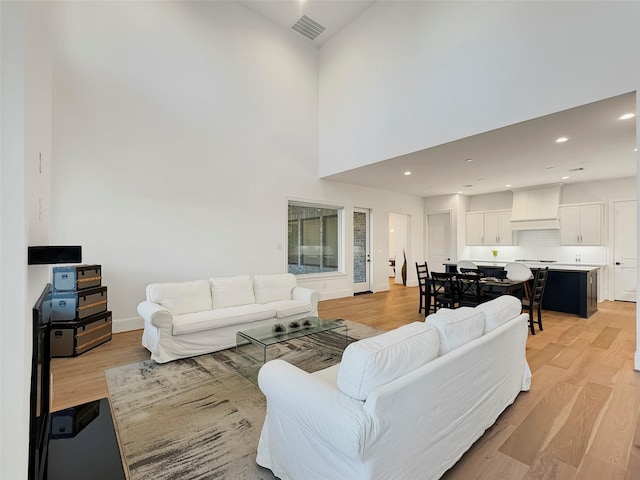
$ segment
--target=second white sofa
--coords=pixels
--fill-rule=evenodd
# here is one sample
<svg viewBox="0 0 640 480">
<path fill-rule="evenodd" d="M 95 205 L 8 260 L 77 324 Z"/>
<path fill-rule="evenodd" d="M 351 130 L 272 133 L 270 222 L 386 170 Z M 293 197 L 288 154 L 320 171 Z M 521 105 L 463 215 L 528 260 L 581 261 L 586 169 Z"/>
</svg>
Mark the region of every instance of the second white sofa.
<svg viewBox="0 0 640 480">
<path fill-rule="evenodd" d="M 138 304 L 138 312 L 145 322 L 142 343 L 151 353 L 151 358 L 159 363 L 214 352 L 235 346 L 236 331 L 260 326 L 291 322 L 305 317 L 318 315 L 317 306 L 320 296 L 319 291 L 297 286 L 296 276 L 290 274 L 273 275 L 243 275 L 173 283 L 153 283 L 146 287 L 146 300 Z"/>
<path fill-rule="evenodd" d="M 345 349 L 341 364 L 310 374 L 280 359 L 267 362 L 259 371 L 259 385 L 267 400 L 267 412 L 257 451 L 257 464 L 270 469 L 281 480 L 350 479 L 370 480 L 409 479 L 434 480 L 440 478 L 495 421 L 503 410 L 514 401 L 520 392 L 530 388 L 531 374 L 525 356 L 529 317 L 521 312 L 521 302 L 514 297 L 504 296 L 473 308 L 465 307 L 455 310 L 442 309 L 427 318 L 426 323 L 416 322 L 379 335 L 352 343 Z"/>
</svg>

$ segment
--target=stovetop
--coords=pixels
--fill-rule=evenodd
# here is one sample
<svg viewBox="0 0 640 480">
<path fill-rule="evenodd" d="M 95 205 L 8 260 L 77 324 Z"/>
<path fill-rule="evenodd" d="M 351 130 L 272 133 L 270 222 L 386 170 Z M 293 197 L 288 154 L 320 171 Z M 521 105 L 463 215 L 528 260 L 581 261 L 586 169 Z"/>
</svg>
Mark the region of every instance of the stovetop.
<svg viewBox="0 0 640 480">
<path fill-rule="evenodd" d="M 550 260 L 530 259 L 518 259 L 514 261 L 516 262 L 535 263 L 554 263 L 557 261 L 555 260 Z"/>
</svg>

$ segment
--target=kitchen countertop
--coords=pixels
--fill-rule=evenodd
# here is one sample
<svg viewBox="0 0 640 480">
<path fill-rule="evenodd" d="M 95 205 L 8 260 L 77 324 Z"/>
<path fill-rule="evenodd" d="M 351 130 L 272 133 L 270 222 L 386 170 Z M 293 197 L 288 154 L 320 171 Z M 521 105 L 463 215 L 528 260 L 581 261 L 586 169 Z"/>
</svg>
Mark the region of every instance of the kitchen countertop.
<svg viewBox="0 0 640 480">
<path fill-rule="evenodd" d="M 553 262 L 514 262 L 517 263 L 522 263 L 532 268 L 543 268 L 548 266 L 550 270 L 563 271 L 569 271 L 586 272 L 598 269 L 604 266 L 603 264 L 575 263 Z M 503 267 L 508 263 L 514 263 L 509 261 L 474 260 L 469 260 L 479 266 L 486 267 Z M 443 265 L 450 265 L 455 266 L 458 262 L 448 262 Z"/>
</svg>

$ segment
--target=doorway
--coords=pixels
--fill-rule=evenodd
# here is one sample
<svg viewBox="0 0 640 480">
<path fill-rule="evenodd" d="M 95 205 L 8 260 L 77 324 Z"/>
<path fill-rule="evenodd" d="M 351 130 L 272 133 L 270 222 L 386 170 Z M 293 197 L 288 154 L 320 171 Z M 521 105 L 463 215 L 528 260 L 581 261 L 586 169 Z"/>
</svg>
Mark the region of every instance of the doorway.
<svg viewBox="0 0 640 480">
<path fill-rule="evenodd" d="M 408 254 L 409 220 L 409 216 L 405 214 L 401 214 L 389 213 L 389 265 L 394 264 L 393 275 L 395 284 L 405 284 L 408 266 L 405 263 L 405 259 Z M 404 279 L 403 276 L 403 268 L 404 270 Z"/>
<path fill-rule="evenodd" d="M 614 201 L 614 300 L 630 301 L 635 302 L 636 298 L 637 282 L 636 278 L 637 258 L 636 246 L 637 238 L 637 221 L 636 210 L 637 212 L 636 200 L 630 200 L 626 201 Z"/>
<path fill-rule="evenodd" d="M 427 259 L 429 270 L 437 272 L 445 272 L 444 263 L 449 262 L 451 258 L 451 211 L 429 214 L 427 214 Z"/>
<path fill-rule="evenodd" d="M 353 282 L 354 294 L 363 293 L 372 291 L 371 287 L 370 254 L 371 245 L 370 228 L 370 210 L 358 208 L 354 208 L 353 215 Z"/>
</svg>

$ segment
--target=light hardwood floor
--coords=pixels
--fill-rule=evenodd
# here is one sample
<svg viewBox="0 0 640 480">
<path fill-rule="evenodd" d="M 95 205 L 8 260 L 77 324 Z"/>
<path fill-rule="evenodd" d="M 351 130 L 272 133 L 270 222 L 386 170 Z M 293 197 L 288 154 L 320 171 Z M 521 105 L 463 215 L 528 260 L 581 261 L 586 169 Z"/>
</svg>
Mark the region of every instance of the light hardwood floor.
<svg viewBox="0 0 640 480">
<path fill-rule="evenodd" d="M 516 400 L 443 478 L 447 480 L 640 480 L 640 373 L 633 370 L 633 358 L 635 351 L 635 303 L 601 302 L 598 313 L 586 320 L 572 315 L 544 312 L 543 321 L 544 331 L 528 337 L 527 356 L 533 375 L 531 392 L 522 392 Z M 53 409 L 56 410 L 108 396 L 104 373 L 106 369 L 150 358 L 148 352 L 140 346 L 141 330 L 116 334 L 111 341 L 75 358 L 53 359 Z M 345 318 L 386 330 L 424 318 L 417 312 L 418 288 L 392 285 L 391 291 L 320 302 L 319 313 L 323 318 Z"/>
</svg>

